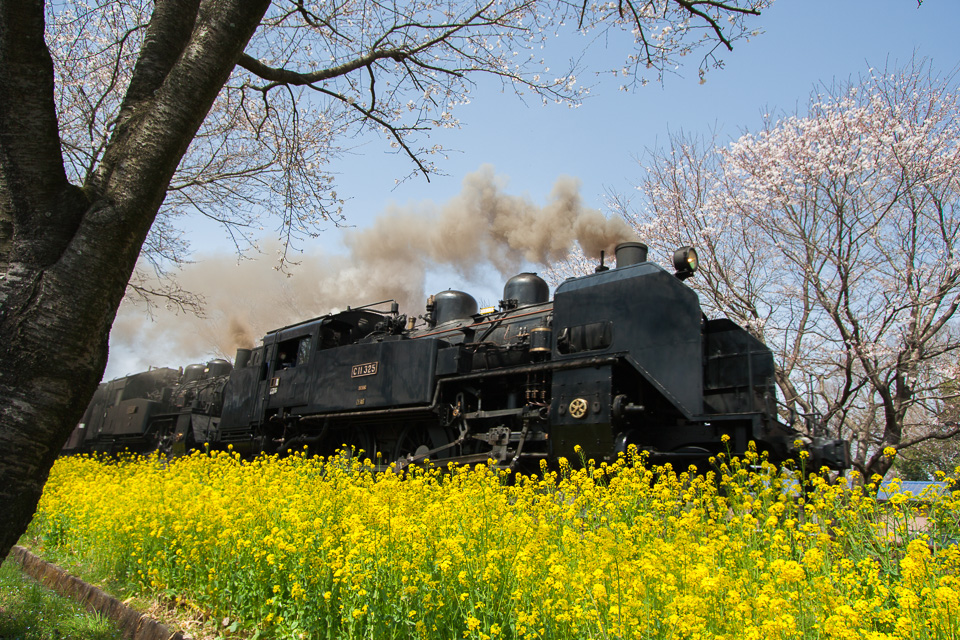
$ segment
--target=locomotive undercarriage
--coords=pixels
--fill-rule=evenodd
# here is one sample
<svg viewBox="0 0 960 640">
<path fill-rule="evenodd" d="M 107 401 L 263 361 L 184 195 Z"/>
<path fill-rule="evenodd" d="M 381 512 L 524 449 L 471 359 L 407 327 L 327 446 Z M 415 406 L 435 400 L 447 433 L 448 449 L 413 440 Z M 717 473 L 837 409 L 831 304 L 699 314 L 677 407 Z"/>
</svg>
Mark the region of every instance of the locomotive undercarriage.
<svg viewBox="0 0 960 640">
<path fill-rule="evenodd" d="M 127 433 L 101 434 L 93 440 L 89 450 L 92 452 L 113 455 L 126 451 L 145 454 L 157 450 L 168 454 L 163 448 L 170 440 L 170 423 L 164 420 L 165 416 L 153 414 L 149 421 L 145 420 L 144 425 Z"/>
<path fill-rule="evenodd" d="M 597 380 L 597 370 L 610 369 L 610 387 L 596 411 L 603 416 L 601 423 L 585 422 L 572 428 L 573 439 L 581 432 L 586 440 L 603 431 L 609 446 L 596 459 L 610 461 L 633 445 L 646 452 L 650 463 L 705 464 L 709 457 L 728 449 L 743 450 L 757 429 L 757 415 L 712 415 L 708 420 L 686 418 L 631 367 L 615 356 L 562 362 L 550 362 L 514 367 L 509 376 L 502 370 L 476 372 L 439 380 L 433 403 L 429 406 L 308 416 L 289 416 L 275 420 L 275 434 L 254 444 L 269 452 L 294 450 L 307 446 L 311 452 L 328 455 L 340 450 L 368 457 L 383 469 L 395 462 L 397 470 L 429 460 L 440 465 L 484 463 L 491 461 L 500 468 L 536 470 L 541 459 L 557 457 L 557 450 L 551 446 L 551 401 L 552 378 L 557 371 L 583 371 L 586 379 Z M 723 442 L 723 435 L 731 437 L 730 446 Z M 230 440 L 221 432 L 221 444 Z"/>
<path fill-rule="evenodd" d="M 136 453 L 147 453 L 155 449 L 157 440 L 153 433 L 145 434 L 126 434 L 100 437 L 90 448 L 91 452 L 110 455 L 114 455 L 124 451 L 128 451 Z"/>
<path fill-rule="evenodd" d="M 611 427 L 614 433 L 613 448 L 616 455 L 625 454 L 632 445 L 645 454 L 647 461 L 652 464 L 671 464 L 695 465 L 702 470 L 710 467 L 710 457 L 730 451 L 745 451 L 749 442 L 754 440 L 761 451 L 767 447 L 769 439 L 764 437 L 762 416 L 757 413 L 739 413 L 686 416 L 668 399 L 660 393 L 633 368 L 625 364 L 614 368 L 610 416 Z M 778 424 L 777 428 L 789 431 L 787 427 Z"/>
</svg>

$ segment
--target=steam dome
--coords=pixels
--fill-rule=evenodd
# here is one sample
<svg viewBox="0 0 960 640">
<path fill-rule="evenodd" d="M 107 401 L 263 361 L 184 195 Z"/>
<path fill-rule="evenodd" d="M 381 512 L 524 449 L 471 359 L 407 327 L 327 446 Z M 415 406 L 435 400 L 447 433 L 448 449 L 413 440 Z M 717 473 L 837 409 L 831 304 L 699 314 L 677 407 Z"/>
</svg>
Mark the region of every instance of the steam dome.
<svg viewBox="0 0 960 640">
<path fill-rule="evenodd" d="M 454 320 L 469 318 L 478 313 L 478 302 L 470 295 L 462 291 L 449 290 L 434 294 L 434 315 L 437 325 Z"/>
<path fill-rule="evenodd" d="M 516 300 L 517 307 L 542 303 L 549 301 L 549 288 L 547 282 L 533 273 L 521 273 L 509 279 L 505 285 L 503 293 L 503 302 L 509 305 L 511 300 Z"/>
</svg>

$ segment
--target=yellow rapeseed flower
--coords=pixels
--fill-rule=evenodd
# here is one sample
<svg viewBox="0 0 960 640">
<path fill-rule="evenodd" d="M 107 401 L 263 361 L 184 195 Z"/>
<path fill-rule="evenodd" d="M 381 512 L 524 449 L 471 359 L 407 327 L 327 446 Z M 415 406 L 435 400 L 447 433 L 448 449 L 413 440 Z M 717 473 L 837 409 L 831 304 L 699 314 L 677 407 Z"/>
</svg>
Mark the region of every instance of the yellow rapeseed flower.
<svg viewBox="0 0 960 640">
<path fill-rule="evenodd" d="M 168 460 L 132 456 L 116 460 L 80 457 L 57 461 L 27 539 L 57 554 L 76 552 L 82 560 L 133 578 L 141 590 L 176 591 L 184 599 L 250 630 L 268 625 L 271 636 L 358 638 L 388 636 L 395 627 L 424 640 L 461 634 L 473 638 L 804 638 L 957 638 L 960 551 L 941 542 L 958 537 L 958 495 L 932 496 L 926 505 L 926 531 L 912 529 L 917 501 L 897 497 L 880 503 L 854 473 L 837 482 L 771 464 L 753 448 L 744 459 L 718 454 L 710 470 L 653 466 L 633 447 L 613 462 L 542 465 L 540 476 L 506 476 L 488 465 L 382 473 L 354 457 L 267 456 L 248 462 L 227 451 Z"/>
</svg>

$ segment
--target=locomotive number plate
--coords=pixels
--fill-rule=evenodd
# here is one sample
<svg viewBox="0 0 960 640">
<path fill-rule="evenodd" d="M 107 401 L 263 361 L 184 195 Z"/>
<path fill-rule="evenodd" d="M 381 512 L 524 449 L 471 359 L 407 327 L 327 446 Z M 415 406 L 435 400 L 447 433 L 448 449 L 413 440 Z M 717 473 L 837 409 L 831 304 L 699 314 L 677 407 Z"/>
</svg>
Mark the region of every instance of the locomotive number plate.
<svg viewBox="0 0 960 640">
<path fill-rule="evenodd" d="M 354 378 L 366 376 L 376 375 L 378 371 L 378 362 L 370 362 L 361 364 L 353 365 L 351 369 L 351 378 Z"/>
</svg>

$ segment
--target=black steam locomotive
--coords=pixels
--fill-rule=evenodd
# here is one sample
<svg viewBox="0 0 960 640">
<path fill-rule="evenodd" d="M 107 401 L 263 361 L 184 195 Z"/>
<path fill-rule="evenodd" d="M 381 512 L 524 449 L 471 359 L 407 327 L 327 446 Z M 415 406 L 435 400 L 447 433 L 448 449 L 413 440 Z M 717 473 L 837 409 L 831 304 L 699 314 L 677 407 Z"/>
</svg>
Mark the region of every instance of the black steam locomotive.
<svg viewBox="0 0 960 640">
<path fill-rule="evenodd" d="M 796 456 L 798 440 L 816 465 L 840 469 L 850 466 L 847 441 L 804 436 L 778 419 L 772 352 L 731 320 L 705 318 L 696 294 L 682 282 L 696 270 L 696 253 L 689 247 L 677 251 L 674 275 L 647 260 L 647 246 L 635 241 L 617 247 L 615 270 L 600 266 L 593 274 L 564 281 L 550 301 L 547 283 L 532 273 L 519 274 L 508 281 L 498 308 L 479 309 L 474 297 L 460 291 L 445 291 L 430 297 L 425 315 L 407 320 L 390 301 L 339 312 L 269 332 L 256 349 L 239 349 L 234 366 L 222 359 L 183 370 L 155 369 L 102 384 L 69 442 L 66 451 L 158 450 L 175 456 L 197 448 L 231 448 L 245 455 L 304 448 L 325 454 L 347 446 L 401 466 L 425 459 L 462 462 L 493 461 L 509 468 L 559 457 L 611 460 L 633 443 L 654 462 L 699 463 L 728 448 L 741 454 L 751 439 L 775 461 Z"/>
</svg>

